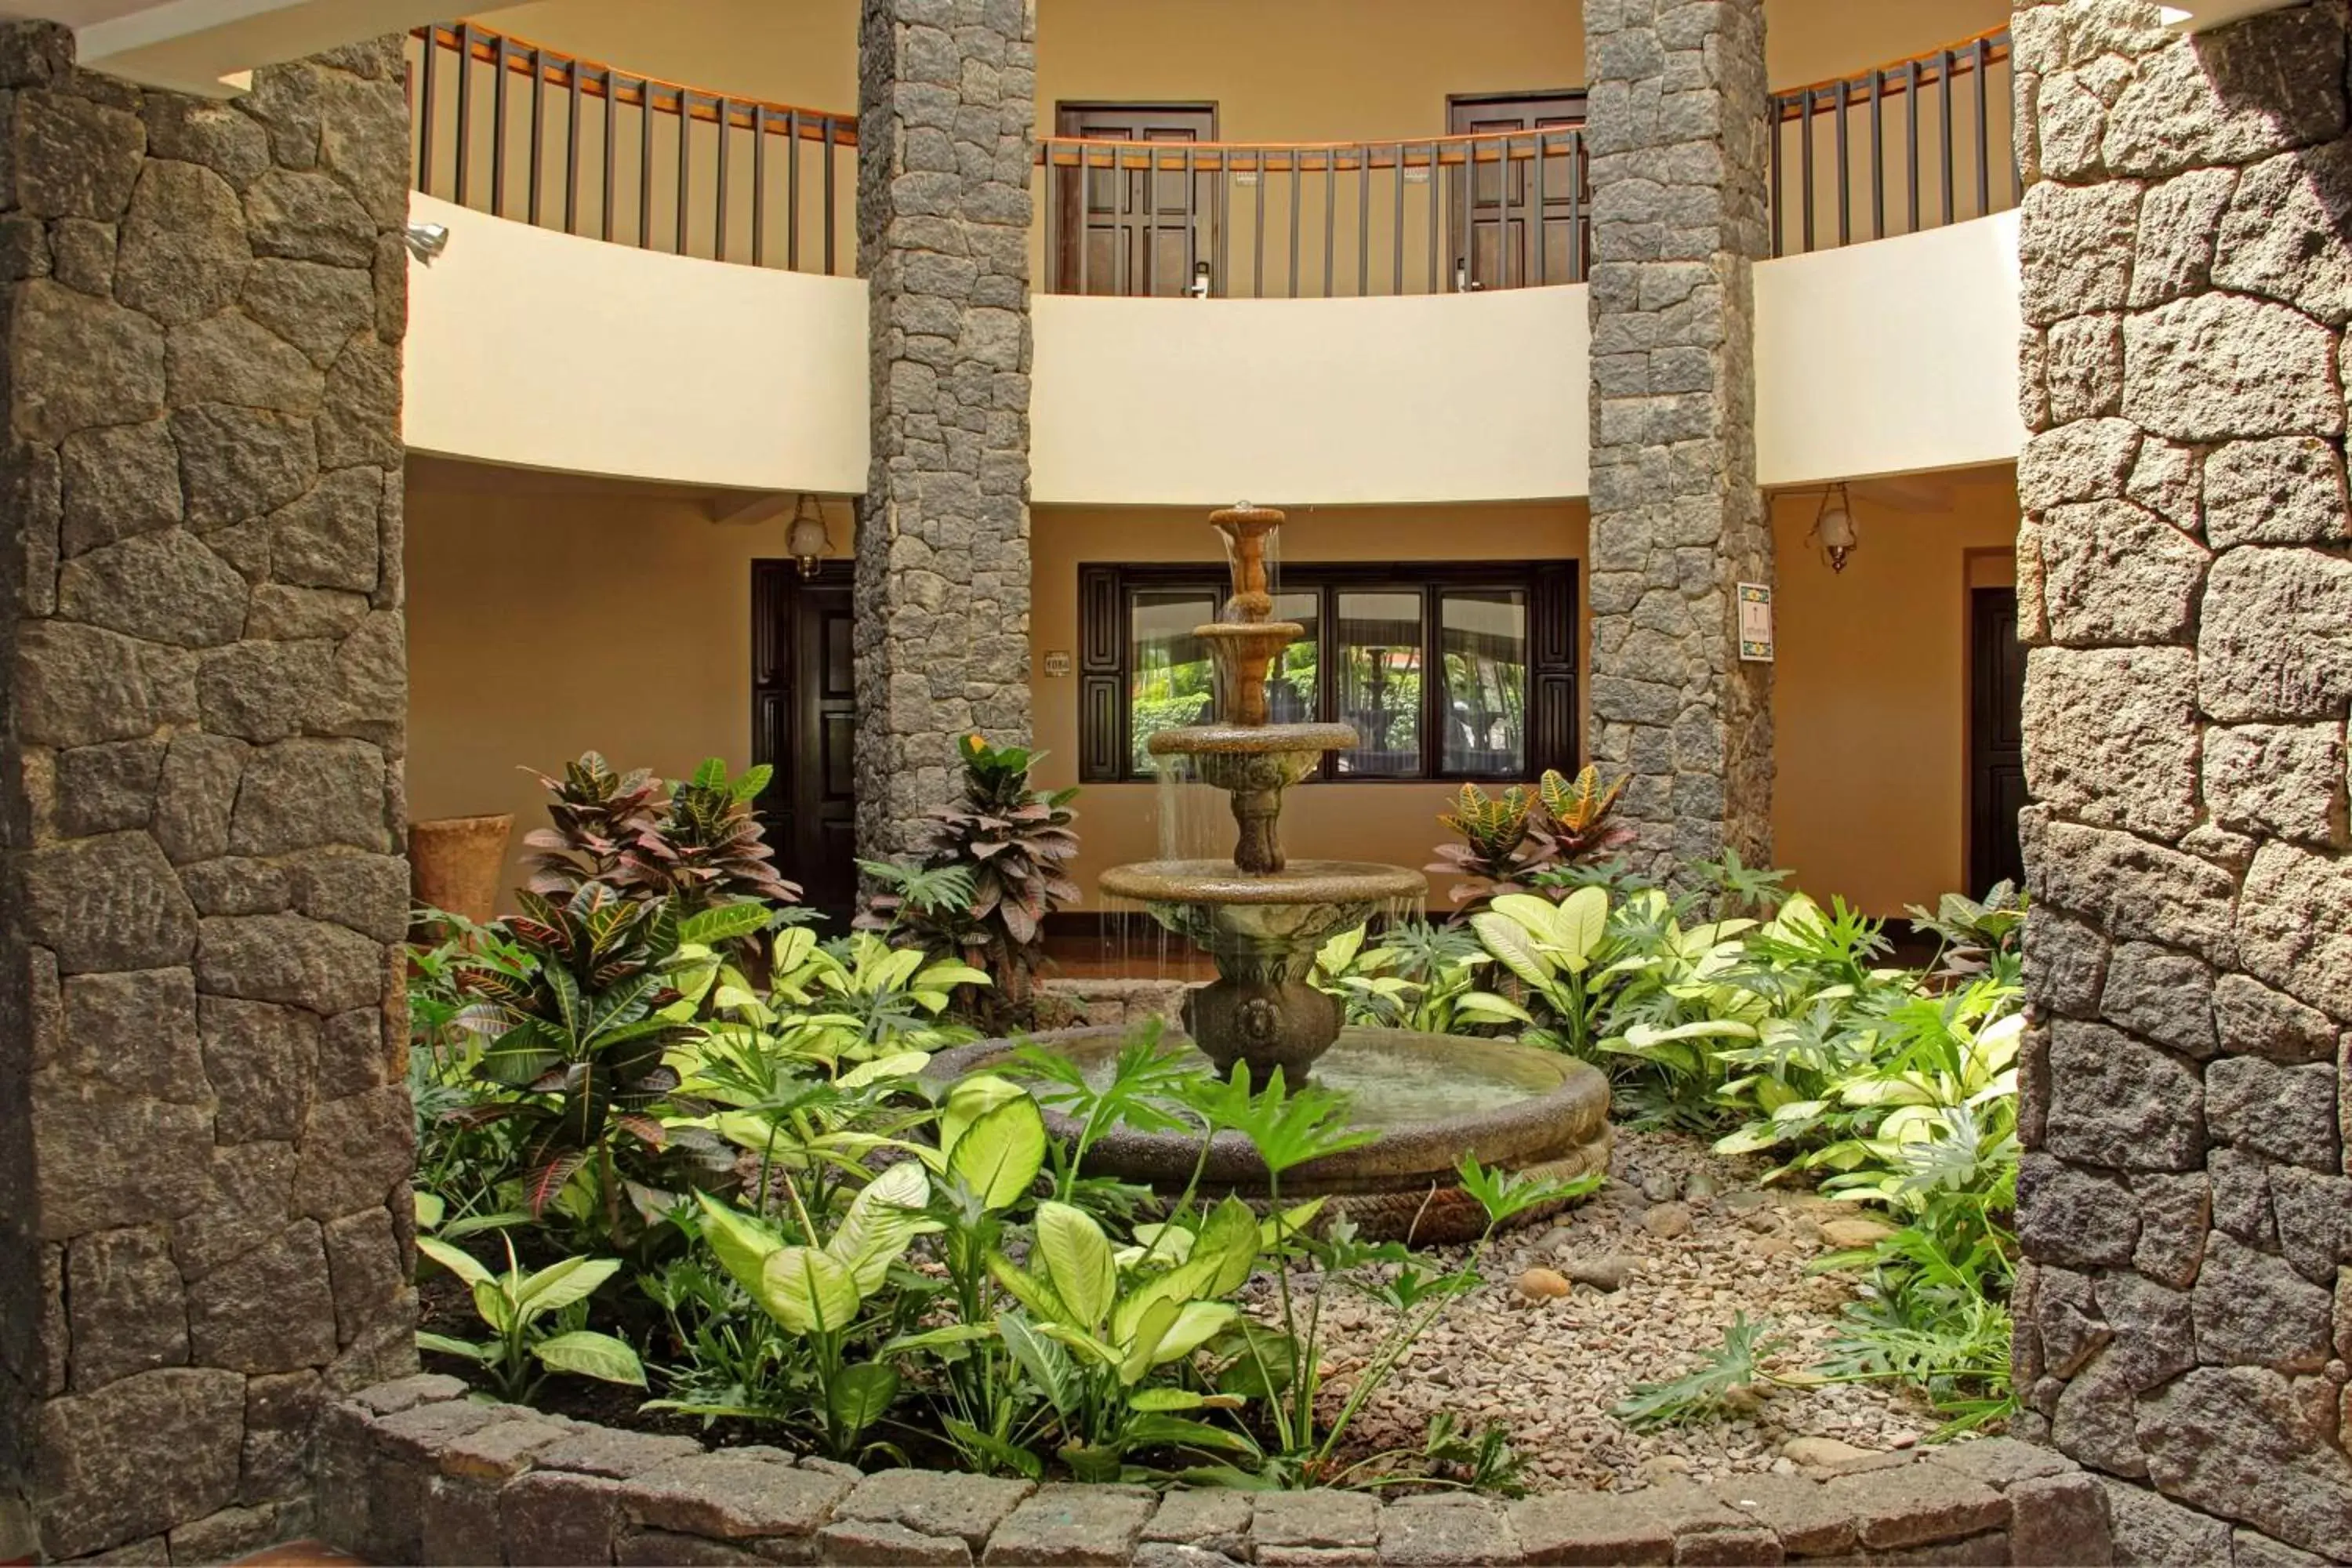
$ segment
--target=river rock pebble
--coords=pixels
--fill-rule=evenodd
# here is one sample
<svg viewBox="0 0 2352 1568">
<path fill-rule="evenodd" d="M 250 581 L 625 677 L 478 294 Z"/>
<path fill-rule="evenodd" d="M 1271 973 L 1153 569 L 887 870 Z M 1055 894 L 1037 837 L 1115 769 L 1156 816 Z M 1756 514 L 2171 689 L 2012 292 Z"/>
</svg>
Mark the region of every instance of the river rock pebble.
<svg viewBox="0 0 2352 1568">
<path fill-rule="evenodd" d="M 1891 1462 L 1898 1442 L 1916 1443 L 1937 1421 L 1923 1402 L 1901 1389 L 1872 1383 L 1760 1387 L 1754 1410 L 1728 1419 L 1637 1433 L 1609 1414 L 1635 1387 L 1688 1373 L 1738 1315 L 1770 1321 L 1790 1348 L 1767 1364 L 1788 1374 L 1819 1363 L 1854 1290 L 1852 1276 L 1806 1273 L 1812 1258 L 1832 1249 L 1823 1226 L 1862 1217 L 1857 1206 L 1757 1184 L 1765 1163 L 1717 1156 L 1697 1138 L 1619 1129 L 1613 1182 L 1546 1229 L 1501 1236 L 1479 1264 L 1488 1282 L 1452 1307 L 1359 1415 L 1345 1450 L 1352 1457 L 1420 1446 L 1432 1415 L 1450 1412 L 1469 1430 L 1499 1421 L 1527 1465 L 1521 1478 L 1534 1491 L 1631 1489 L 1668 1474 L 1701 1484 L 1750 1473 L 1827 1475 L 1825 1464 L 1802 1464 L 1788 1451 L 1791 1440 L 1831 1439 L 1839 1447 L 1807 1456 L 1853 1466 Z M 1335 1414 L 1393 1317 L 1352 1293 L 1334 1293 L 1324 1311 L 1327 1393 Z M 1698 1208 L 1673 1200 L 1702 1171 L 1722 1196 Z M 1666 1204 L 1684 1210 L 1685 1229 L 1668 1237 L 1651 1229 L 1646 1218 Z M 1575 1288 L 1565 1294 L 1526 1294 L 1523 1282 L 1544 1273 Z M 1468 1249 L 1423 1249 L 1428 1267 L 1457 1267 Z M 1644 1183 L 1656 1176 L 1668 1198 L 1645 1200 Z M 1270 1293 L 1259 1284 L 1254 1309 L 1271 1315 Z"/>
</svg>

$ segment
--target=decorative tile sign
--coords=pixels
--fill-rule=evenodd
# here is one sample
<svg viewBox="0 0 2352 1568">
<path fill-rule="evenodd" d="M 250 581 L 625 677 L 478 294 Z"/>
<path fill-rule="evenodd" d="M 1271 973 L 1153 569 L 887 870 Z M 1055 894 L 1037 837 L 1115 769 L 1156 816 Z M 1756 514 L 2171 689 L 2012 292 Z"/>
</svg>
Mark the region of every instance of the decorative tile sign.
<svg viewBox="0 0 2352 1568">
<path fill-rule="evenodd" d="M 1055 650 L 1046 652 L 1044 657 L 1044 673 L 1050 678 L 1068 677 L 1071 670 L 1071 656 L 1067 651 Z"/>
<path fill-rule="evenodd" d="M 1772 604 L 1773 589 L 1769 584 L 1742 582 L 1737 584 L 1738 613 L 1739 658 L 1744 661 L 1772 662 L 1775 657 L 1775 637 Z"/>
</svg>

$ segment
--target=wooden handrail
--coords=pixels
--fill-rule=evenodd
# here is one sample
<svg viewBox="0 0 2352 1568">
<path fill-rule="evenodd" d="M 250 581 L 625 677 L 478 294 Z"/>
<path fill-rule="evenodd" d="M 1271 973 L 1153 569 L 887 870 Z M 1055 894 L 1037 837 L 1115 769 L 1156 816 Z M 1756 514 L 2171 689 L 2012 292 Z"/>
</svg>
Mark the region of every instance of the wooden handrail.
<svg viewBox="0 0 2352 1568">
<path fill-rule="evenodd" d="M 1873 83 L 1880 83 L 1883 98 L 1899 97 L 1908 91 L 1909 68 L 1916 62 L 1921 67 L 1920 84 L 1923 88 L 1942 83 L 1942 62 L 1948 54 L 1955 78 L 1975 70 L 1979 45 L 1986 45 L 1984 62 L 1988 67 L 2008 62 L 2012 49 L 2008 25 L 2001 25 L 1945 46 L 1851 73 L 1772 92 L 1771 117 L 1780 123 L 1804 117 L 1809 94 L 1815 113 L 1836 112 L 1836 90 L 1843 84 L 1851 101 L 1864 101 Z"/>
<path fill-rule="evenodd" d="M 1039 138 L 1035 162 L 1043 166 L 1196 173 L 1306 173 L 1438 167 L 1534 160 L 1538 138 L 1547 144 L 1546 159 L 1573 153 L 1580 143 L 1580 127 L 1555 127 L 1543 130 L 1389 140 L 1382 142 L 1266 143 L 1134 142 L 1056 136 Z"/>
<path fill-rule="evenodd" d="M 649 107 L 655 113 L 683 114 L 701 123 L 718 124 L 723 104 L 730 126 L 812 141 L 827 141 L 837 149 L 856 146 L 857 130 L 856 115 L 776 101 L 734 97 L 572 56 L 525 38 L 467 24 L 466 42 L 470 58 L 530 79 L 536 69 L 546 85 L 569 90 L 576 73 L 583 96 L 601 100 L 610 94 L 614 101 L 626 107 Z M 457 27 L 434 25 L 412 29 L 412 36 L 433 47 L 457 53 L 462 46 Z"/>
</svg>

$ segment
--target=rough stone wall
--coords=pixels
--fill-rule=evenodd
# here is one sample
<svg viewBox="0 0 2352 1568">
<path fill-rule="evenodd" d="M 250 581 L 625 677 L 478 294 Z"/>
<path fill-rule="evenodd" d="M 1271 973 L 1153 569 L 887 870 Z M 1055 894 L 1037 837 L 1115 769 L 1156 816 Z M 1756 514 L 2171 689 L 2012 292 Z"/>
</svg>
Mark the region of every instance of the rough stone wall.
<svg viewBox="0 0 2352 1568">
<path fill-rule="evenodd" d="M 0 1542 L 61 1559 L 119 1550 L 137 1561 L 215 1561 L 305 1526 L 307 1429 L 325 1398 L 414 1366 L 405 1185 L 413 1156 L 398 967 L 408 884 L 400 843 L 405 683 L 400 579 L 406 117 L 397 39 L 264 72 L 233 106 L 152 92 L 74 68 L 62 28 L 0 26 Z"/>
<path fill-rule="evenodd" d="M 902 852 L 922 812 L 949 799 L 955 738 L 977 729 L 999 744 L 1029 741 L 1029 240 L 1034 133 L 1034 0 L 863 0 L 860 42 L 859 249 L 870 289 L 871 464 L 856 541 L 857 835 L 861 855 Z"/>
<path fill-rule="evenodd" d="M 2345 1160 L 2352 1000 L 2352 838 L 2347 838 L 2345 721 L 2352 692 L 2352 554 L 2344 468 L 2346 325 L 2352 317 L 2352 165 L 2343 0 L 2324 0 L 2184 39 L 2160 30 L 2152 4 L 2066 0 L 2015 12 L 2024 316 L 2019 620 L 2028 653 L 2028 973 L 2035 1019 L 2025 1058 L 2020 1227 L 2029 1264 L 2018 1297 L 2017 1377 L 2040 1426 L 2063 1451 L 2110 1477 L 2119 1561 L 2290 1563 L 2351 1555 L 2352 1184 Z"/>
<path fill-rule="evenodd" d="M 1761 0 L 1586 0 L 1591 204 L 1591 754 L 1605 772 L 1631 775 L 1619 815 L 1643 833 L 1636 857 L 1706 859 L 1731 847 L 1753 863 L 1769 863 L 1771 773 L 1770 665 L 1738 662 L 1735 584 L 1773 581 L 1769 523 L 1756 478 L 1752 264 L 1768 254 L 1764 26 Z"/>
</svg>

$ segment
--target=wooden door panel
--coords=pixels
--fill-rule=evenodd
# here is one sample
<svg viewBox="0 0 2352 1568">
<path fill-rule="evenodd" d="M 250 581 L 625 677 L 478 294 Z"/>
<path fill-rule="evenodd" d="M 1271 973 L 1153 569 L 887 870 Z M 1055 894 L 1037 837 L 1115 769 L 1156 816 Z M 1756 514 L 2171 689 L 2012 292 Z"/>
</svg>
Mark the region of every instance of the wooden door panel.
<svg viewBox="0 0 2352 1568">
<path fill-rule="evenodd" d="M 1527 156 L 1472 163 L 1452 174 L 1448 205 L 1458 284 L 1481 289 L 1519 287 L 1538 281 L 1563 283 L 1581 278 L 1580 233 L 1589 194 L 1584 187 L 1583 159 L 1562 147 L 1547 149 L 1541 191 L 1537 190 L 1533 158 Z M 1448 133 L 1498 136 L 1584 124 L 1585 94 L 1570 92 L 1449 99 Z M 1513 150 L 1530 154 L 1536 146 L 1531 138 L 1514 144 Z M 1534 247 L 1539 241 L 1544 247 L 1539 268 Z M 1500 143 L 1483 143 L 1478 150 L 1495 150 Z"/>
<path fill-rule="evenodd" d="M 1989 587 L 1970 590 L 1970 709 L 1969 856 L 1971 896 L 1980 896 L 1997 882 L 2023 880 L 2017 816 L 2029 800 L 2022 762 L 2022 703 L 2025 670 L 2024 650 L 2017 638 L 2017 606 L 2014 588 Z"/>
<path fill-rule="evenodd" d="M 1066 169 L 1057 172 L 1053 204 L 1059 213 L 1055 241 L 1060 290 L 1103 295 L 1179 295 L 1189 286 L 1195 260 L 1207 249 L 1202 233 L 1207 215 L 1205 175 L 1186 176 L 1181 168 L 1139 167 Z M 1056 131 L 1061 136 L 1126 142 L 1188 143 L 1214 139 L 1214 105 L 1118 104 L 1064 105 L 1057 110 Z"/>
<path fill-rule="evenodd" d="M 855 683 L 852 593 L 847 563 L 829 563 L 814 580 L 803 580 L 791 562 L 754 563 L 753 759 L 775 769 L 769 787 L 756 805 L 784 877 L 803 885 L 803 901 L 845 927 L 855 905 Z"/>
</svg>

